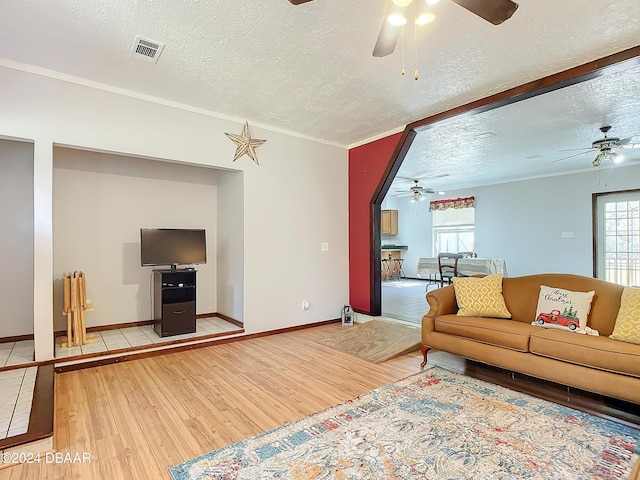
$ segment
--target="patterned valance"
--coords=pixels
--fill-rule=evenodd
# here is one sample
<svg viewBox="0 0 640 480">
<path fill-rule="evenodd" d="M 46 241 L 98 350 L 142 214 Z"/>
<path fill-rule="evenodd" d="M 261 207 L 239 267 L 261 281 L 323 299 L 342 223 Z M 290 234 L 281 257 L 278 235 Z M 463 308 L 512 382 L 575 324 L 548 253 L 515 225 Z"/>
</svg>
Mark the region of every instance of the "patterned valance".
<svg viewBox="0 0 640 480">
<path fill-rule="evenodd" d="M 430 202 L 429 211 L 444 210 L 451 208 L 455 208 L 456 209 L 474 207 L 475 205 L 475 199 L 472 195 L 471 197 L 460 198 L 443 200 L 435 200 Z"/>
</svg>

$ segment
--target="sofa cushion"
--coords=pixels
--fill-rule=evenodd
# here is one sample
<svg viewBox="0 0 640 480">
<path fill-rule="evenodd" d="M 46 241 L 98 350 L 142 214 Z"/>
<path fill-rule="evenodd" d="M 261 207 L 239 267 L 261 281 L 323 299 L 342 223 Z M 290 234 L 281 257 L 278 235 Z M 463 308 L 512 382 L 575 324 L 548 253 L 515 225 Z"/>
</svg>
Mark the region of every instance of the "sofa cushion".
<svg viewBox="0 0 640 480">
<path fill-rule="evenodd" d="M 538 300 L 535 319 L 534 317 L 532 324 L 548 328 L 554 328 L 569 331 L 573 331 L 585 334 L 588 316 L 595 291 L 583 292 L 577 292 L 554 287 L 549 287 L 541 284 Z"/>
<path fill-rule="evenodd" d="M 529 348 L 532 353 L 571 363 L 634 376 L 640 377 L 640 346 L 628 343 L 616 341 L 604 336 L 576 335 L 560 330 L 546 330 L 538 329 L 531 335 Z"/>
<path fill-rule="evenodd" d="M 434 330 L 441 333 L 445 333 L 478 341 L 489 344 L 525 352 L 529 351 L 529 337 L 531 333 L 540 330 L 528 324 L 501 319 L 492 318 L 459 316 L 454 314 L 449 314 L 436 317 Z"/>
<path fill-rule="evenodd" d="M 620 308 L 616 320 L 614 330 L 610 336 L 613 339 L 632 343 L 636 344 L 640 344 L 640 288 L 636 287 L 625 287 L 622 294 Z"/>
<path fill-rule="evenodd" d="M 505 305 L 502 293 L 502 275 L 498 274 L 493 274 L 482 278 L 470 277 L 453 277 L 453 281 L 456 299 L 459 309 L 456 315 L 463 316 L 506 318 L 512 317 Z"/>
</svg>

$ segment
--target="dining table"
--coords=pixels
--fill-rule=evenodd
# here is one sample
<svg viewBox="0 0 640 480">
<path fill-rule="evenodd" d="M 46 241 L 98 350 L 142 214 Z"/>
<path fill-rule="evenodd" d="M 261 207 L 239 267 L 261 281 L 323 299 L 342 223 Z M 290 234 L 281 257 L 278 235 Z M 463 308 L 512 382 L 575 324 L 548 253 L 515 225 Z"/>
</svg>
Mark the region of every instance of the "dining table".
<svg viewBox="0 0 640 480">
<path fill-rule="evenodd" d="M 457 268 L 458 274 L 462 276 L 485 275 L 500 273 L 504 277 L 508 276 L 505 260 L 500 258 L 458 258 Z M 439 275 L 438 257 L 422 257 L 418 259 L 418 264 L 416 273 L 418 277 L 431 277 L 431 275 Z"/>
</svg>

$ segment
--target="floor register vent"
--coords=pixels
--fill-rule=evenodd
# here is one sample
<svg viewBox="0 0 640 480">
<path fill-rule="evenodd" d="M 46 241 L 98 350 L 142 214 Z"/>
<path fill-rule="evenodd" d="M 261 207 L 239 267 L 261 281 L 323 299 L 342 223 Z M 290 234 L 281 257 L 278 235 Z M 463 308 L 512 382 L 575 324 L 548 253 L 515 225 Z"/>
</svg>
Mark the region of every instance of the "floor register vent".
<svg viewBox="0 0 640 480">
<path fill-rule="evenodd" d="M 161 43 L 142 37 L 139 34 L 136 38 L 132 48 L 130 56 L 149 63 L 157 63 L 159 57 L 165 45 Z"/>
</svg>

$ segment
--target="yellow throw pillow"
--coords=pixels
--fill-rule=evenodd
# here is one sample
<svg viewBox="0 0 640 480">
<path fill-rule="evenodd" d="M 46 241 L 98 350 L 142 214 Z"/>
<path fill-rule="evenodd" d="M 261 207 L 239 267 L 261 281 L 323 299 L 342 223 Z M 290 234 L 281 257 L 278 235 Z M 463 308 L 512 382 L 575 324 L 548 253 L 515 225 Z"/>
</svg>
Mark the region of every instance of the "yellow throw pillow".
<svg viewBox="0 0 640 480">
<path fill-rule="evenodd" d="M 613 339 L 636 344 L 640 344 L 640 288 L 636 287 L 625 287 L 622 294 L 620 307 L 613 332 L 609 337 Z"/>
<path fill-rule="evenodd" d="M 482 278 L 470 277 L 454 277 L 453 282 L 456 299 L 459 309 L 456 315 L 463 316 L 491 317 L 500 318 L 511 318 L 511 314 L 506 307 L 502 293 L 502 274 L 493 274 Z"/>
</svg>

